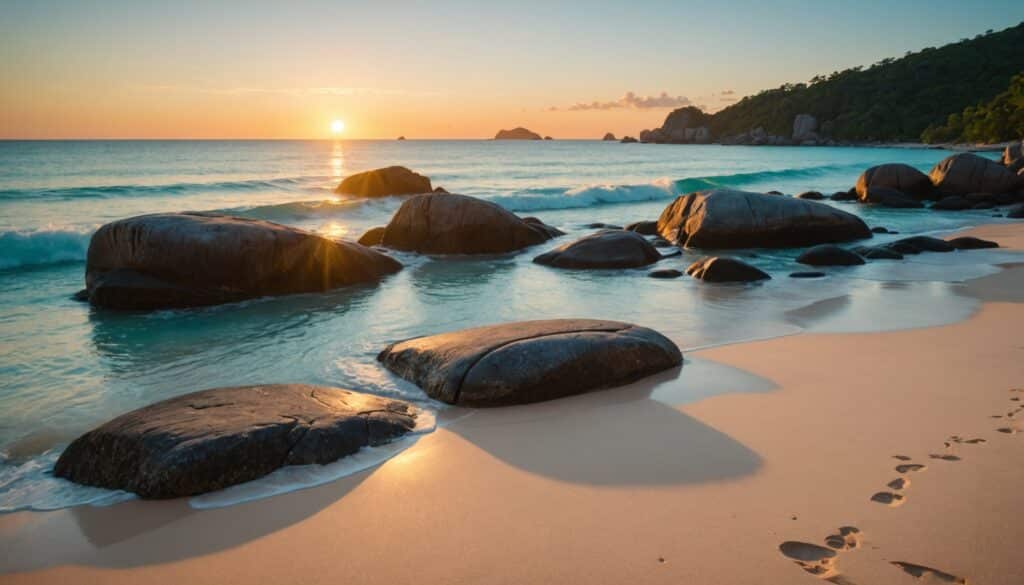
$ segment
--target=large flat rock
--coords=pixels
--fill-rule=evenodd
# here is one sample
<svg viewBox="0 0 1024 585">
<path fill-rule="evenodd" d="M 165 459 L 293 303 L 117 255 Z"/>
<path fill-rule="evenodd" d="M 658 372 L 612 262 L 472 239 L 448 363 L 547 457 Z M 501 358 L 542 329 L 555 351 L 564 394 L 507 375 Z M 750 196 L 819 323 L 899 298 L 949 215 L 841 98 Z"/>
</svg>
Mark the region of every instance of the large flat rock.
<svg viewBox="0 0 1024 585">
<path fill-rule="evenodd" d="M 335 241 L 298 229 L 269 222 L 207 213 L 187 212 L 146 215 L 116 221 L 101 227 L 92 237 L 87 255 L 86 276 L 87 296 L 94 305 L 123 309 L 153 309 L 209 305 L 264 296 L 325 291 L 342 286 L 376 281 L 401 269 L 401 264 L 388 256 L 356 243 Z"/>
<path fill-rule="evenodd" d="M 467 406 L 495 406 L 535 402 L 626 384 L 682 363 L 682 354 L 672 341 L 653 330 L 622 322 L 581 319 L 561 319 L 517 322 L 474 328 L 412 339 L 391 344 L 377 358 L 391 371 L 423 388 L 430 397 L 449 403 Z"/>
<path fill-rule="evenodd" d="M 406 403 L 336 388 L 291 384 L 210 389 L 180 396 L 124 414 L 77 438 L 61 455 L 55 467 L 55 475 L 82 484 L 129 491 L 145 498 L 171 498 L 201 494 L 255 479 L 286 465 L 325 464 L 354 453 L 364 446 L 383 444 L 414 429 L 418 411 Z"/>
<path fill-rule="evenodd" d="M 541 243 L 561 234 L 557 229 L 545 225 L 535 218 L 521 218 L 498 205 L 491 202 L 463 195 L 444 193 L 432 193 L 412 197 L 403 203 L 384 230 L 380 244 L 387 248 L 431 254 L 489 254 L 510 252 Z"/>
<path fill-rule="evenodd" d="M 691 193 L 679 197 L 664 210 L 658 221 L 658 232 L 664 238 L 679 245 L 694 248 L 768 248 L 797 247 L 867 238 L 872 235 L 866 224 L 856 216 L 821 202 L 727 189 L 717 189 Z"/>
<path fill-rule="evenodd" d="M 534 258 L 535 263 L 561 268 L 580 269 L 610 269 L 642 267 L 661 260 L 661 255 L 653 245 L 639 233 L 621 230 L 603 230 L 555 248 Z"/>
</svg>

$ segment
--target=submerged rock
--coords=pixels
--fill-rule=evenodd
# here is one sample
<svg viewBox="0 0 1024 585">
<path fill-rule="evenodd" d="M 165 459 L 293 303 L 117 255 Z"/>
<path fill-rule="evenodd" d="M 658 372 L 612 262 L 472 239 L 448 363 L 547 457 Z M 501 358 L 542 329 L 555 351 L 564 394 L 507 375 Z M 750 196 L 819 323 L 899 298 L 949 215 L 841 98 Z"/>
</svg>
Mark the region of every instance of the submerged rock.
<svg viewBox="0 0 1024 585">
<path fill-rule="evenodd" d="M 871 237 L 871 233 L 866 224 L 856 216 L 823 203 L 727 189 L 717 189 L 692 193 L 679 197 L 665 209 L 658 221 L 659 234 L 670 241 L 689 247 L 700 248 L 796 247 L 829 242 L 838 242 Z"/>
<path fill-rule="evenodd" d="M 873 166 L 863 172 L 858 179 L 855 189 L 859 198 L 865 200 L 870 188 L 884 188 L 896 190 L 918 200 L 931 198 L 934 193 L 934 186 L 928 176 L 910 165 L 895 163 Z"/>
<path fill-rule="evenodd" d="M 542 140 L 542 136 L 523 127 L 517 127 L 510 130 L 501 129 L 494 137 L 495 140 Z"/>
<path fill-rule="evenodd" d="M 638 233 L 642 235 L 649 236 L 657 235 L 657 221 L 640 221 L 629 224 L 625 226 L 626 230 Z"/>
<path fill-rule="evenodd" d="M 1007 218 L 1015 219 L 1019 219 L 1024 218 L 1024 204 L 1018 204 L 1008 209 L 1006 215 Z"/>
<path fill-rule="evenodd" d="M 1021 179 L 1010 170 L 996 162 L 972 153 L 959 153 L 946 158 L 935 166 L 930 173 L 931 181 L 940 192 L 952 195 L 963 195 L 980 192 L 991 193 L 1002 193 L 1013 191 L 1021 185 Z"/>
<path fill-rule="evenodd" d="M 380 244 L 393 249 L 432 254 L 487 254 L 511 252 L 547 241 L 561 232 L 536 220 L 523 219 L 493 203 L 463 195 L 444 193 L 432 193 L 412 197 L 404 202 L 387 225 Z"/>
<path fill-rule="evenodd" d="M 649 241 L 638 233 L 621 230 L 604 230 L 563 245 L 534 258 L 535 263 L 561 268 L 596 269 L 634 268 L 651 264 L 660 260 L 662 256 Z"/>
<path fill-rule="evenodd" d="M 675 269 L 662 269 L 658 270 L 655 270 L 648 273 L 648 277 L 659 279 L 672 279 L 680 277 L 683 275 L 683 272 Z"/>
<path fill-rule="evenodd" d="M 858 198 L 858 196 L 854 189 L 846 191 L 838 191 L 834 193 L 830 196 L 830 200 L 842 202 L 847 201 L 856 201 Z"/>
<path fill-rule="evenodd" d="M 877 234 L 887 234 L 891 233 L 889 229 L 885 227 L 881 226 L 877 226 L 871 228 L 872 233 Z"/>
<path fill-rule="evenodd" d="M 993 241 L 986 240 L 979 238 L 968 236 L 964 236 L 951 239 L 947 241 L 954 249 L 961 250 L 987 249 L 994 248 L 998 248 L 999 244 Z"/>
<path fill-rule="evenodd" d="M 206 493 L 262 477 L 285 465 L 326 464 L 357 452 L 361 447 L 382 444 L 413 430 L 420 411 L 406 403 L 342 389 L 294 384 L 209 389 L 180 396 L 124 414 L 79 437 L 60 455 L 53 474 L 80 484 L 130 491 L 144 498 L 172 498 Z"/>
<path fill-rule="evenodd" d="M 392 166 L 358 173 L 345 178 L 335 190 L 336 193 L 366 197 L 373 197 L 427 193 L 433 191 L 430 179 L 401 166 Z"/>
<path fill-rule="evenodd" d="M 832 244 L 823 244 L 810 248 L 797 257 L 796 262 L 799 263 L 814 266 L 849 266 L 866 264 L 864 260 L 859 254 Z"/>
<path fill-rule="evenodd" d="M 481 407 L 537 402 L 625 384 L 682 364 L 682 354 L 674 343 L 654 330 L 626 323 L 581 319 L 561 319 L 510 323 L 474 328 L 407 340 L 389 345 L 377 358 L 387 369 L 419 386 L 431 397 L 452 404 Z"/>
<path fill-rule="evenodd" d="M 715 256 L 701 259 L 688 266 L 686 273 L 694 278 L 708 282 L 715 283 L 742 282 L 752 282 L 771 278 L 770 275 L 756 267 L 734 257 L 719 257 Z"/>
<path fill-rule="evenodd" d="M 883 259 L 887 259 L 896 260 L 903 259 L 903 254 L 893 249 L 882 246 L 858 246 L 851 248 L 851 251 L 866 259 L 874 260 Z"/>
<path fill-rule="evenodd" d="M 826 273 L 817 271 L 797 271 L 789 274 L 790 278 L 809 279 L 818 278 L 822 278 L 826 276 Z"/>
<path fill-rule="evenodd" d="M 892 249 L 903 254 L 918 254 L 922 252 L 952 252 L 955 248 L 944 240 L 927 236 L 913 236 L 885 244 L 884 247 Z"/>
<path fill-rule="evenodd" d="M 87 255 L 86 284 L 90 302 L 98 306 L 121 309 L 160 309 L 210 305 L 264 296 L 327 291 L 345 285 L 374 282 L 401 269 L 401 265 L 392 258 L 359 244 L 331 240 L 294 228 L 268 222 L 206 213 L 190 212 L 139 216 L 103 225 L 92 237 Z"/>
<path fill-rule="evenodd" d="M 897 208 L 922 208 L 923 204 L 916 199 L 902 192 L 891 188 L 881 187 L 869 187 L 865 193 L 860 199 L 862 203 L 876 204 L 884 207 Z"/>
</svg>

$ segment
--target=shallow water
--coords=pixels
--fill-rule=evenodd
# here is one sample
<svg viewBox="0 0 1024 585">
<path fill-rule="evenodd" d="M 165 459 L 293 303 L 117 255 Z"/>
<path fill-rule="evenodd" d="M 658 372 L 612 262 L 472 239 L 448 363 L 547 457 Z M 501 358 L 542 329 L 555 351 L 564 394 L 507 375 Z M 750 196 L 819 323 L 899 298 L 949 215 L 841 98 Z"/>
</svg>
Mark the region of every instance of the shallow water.
<svg viewBox="0 0 1024 585">
<path fill-rule="evenodd" d="M 655 218 L 675 195 L 715 185 L 793 193 L 811 189 L 828 193 L 849 188 L 863 169 L 882 162 L 908 162 L 926 171 L 948 153 L 934 150 L 630 145 L 581 141 L 531 143 L 482 141 L 324 142 L 0 142 L 0 452 L 0 510 L 54 507 L 109 498 L 110 492 L 76 487 L 47 475 L 53 460 L 68 440 L 112 416 L 170 396 L 209 387 L 254 383 L 297 382 L 335 385 L 401 398 L 435 411 L 440 408 L 417 388 L 386 373 L 373 358 L 386 343 L 399 339 L 499 321 L 572 316 L 623 320 L 656 327 L 686 349 L 805 331 L 859 331 L 932 325 L 966 318 L 977 302 L 951 292 L 955 282 L 994 273 L 996 263 L 1020 258 L 997 250 L 919 255 L 900 262 L 877 261 L 861 267 L 830 269 L 827 279 L 789 280 L 797 250 L 738 252 L 776 278 L 751 286 L 707 286 L 687 278 L 666 281 L 646 278 L 647 269 L 601 272 L 561 271 L 531 264 L 532 257 L 556 243 L 513 255 L 479 258 L 431 258 L 396 253 L 406 269 L 377 286 L 248 302 L 205 309 L 143 313 L 97 311 L 69 299 L 83 284 L 84 256 L 90 234 L 102 223 L 116 218 L 159 211 L 218 210 L 295 225 L 336 238 L 354 239 L 370 227 L 385 224 L 402 199 L 338 200 L 330 189 L 354 171 L 394 164 L 410 166 L 451 191 L 487 198 L 521 214 L 535 215 L 569 233 L 563 241 L 591 232 L 583 226 L 597 221 L 620 224 Z M 886 210 L 835 204 L 902 234 L 876 237 L 876 241 L 997 221 L 990 212 L 939 213 L 920 210 Z M 690 251 L 657 264 L 659 268 L 683 268 L 700 255 Z"/>
</svg>

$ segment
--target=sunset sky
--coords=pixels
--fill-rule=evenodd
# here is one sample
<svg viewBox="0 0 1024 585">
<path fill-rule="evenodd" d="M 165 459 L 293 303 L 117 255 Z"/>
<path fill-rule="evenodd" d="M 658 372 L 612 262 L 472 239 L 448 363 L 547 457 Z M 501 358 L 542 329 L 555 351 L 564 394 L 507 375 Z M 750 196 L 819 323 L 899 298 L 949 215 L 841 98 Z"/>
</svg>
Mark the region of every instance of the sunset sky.
<svg viewBox="0 0 1024 585">
<path fill-rule="evenodd" d="M 0 22 L 0 138 L 326 138 L 333 120 L 344 120 L 346 138 L 485 138 L 502 129 L 521 125 L 558 138 L 597 138 L 608 130 L 620 135 L 659 125 L 669 110 L 689 102 L 715 111 L 748 93 L 832 71 L 1014 25 L 1024 17 L 1024 5 L 1017 1 L 861 1 L 579 2 L 349 2 L 345 1 L 267 2 L 67 2 L 4 0 Z"/>
</svg>

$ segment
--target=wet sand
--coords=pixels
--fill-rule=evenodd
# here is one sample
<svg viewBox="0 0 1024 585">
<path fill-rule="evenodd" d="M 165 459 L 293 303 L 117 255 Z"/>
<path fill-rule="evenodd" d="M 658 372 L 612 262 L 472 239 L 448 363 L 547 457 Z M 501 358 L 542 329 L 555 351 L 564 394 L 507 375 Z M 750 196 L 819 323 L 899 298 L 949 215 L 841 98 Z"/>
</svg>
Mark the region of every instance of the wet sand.
<svg viewBox="0 0 1024 585">
<path fill-rule="evenodd" d="M 19 513 L 0 516 L 0 579 L 5 583 L 460 583 L 805 583 L 908 584 L 925 582 L 1017 585 L 1024 581 L 1020 511 L 1024 509 L 1024 433 L 1024 373 L 1024 266 L 1008 264 L 1002 272 L 956 286 L 957 292 L 984 302 L 971 318 L 948 326 L 882 333 L 804 334 L 690 352 L 682 369 L 627 387 L 537 405 L 478 411 L 441 428 L 382 466 L 319 487 L 228 508 L 196 511 L 183 502 L 131 502 L 107 508 L 84 507 L 48 513 Z M 1024 249 L 1024 224 L 988 226 L 972 233 Z"/>
</svg>

